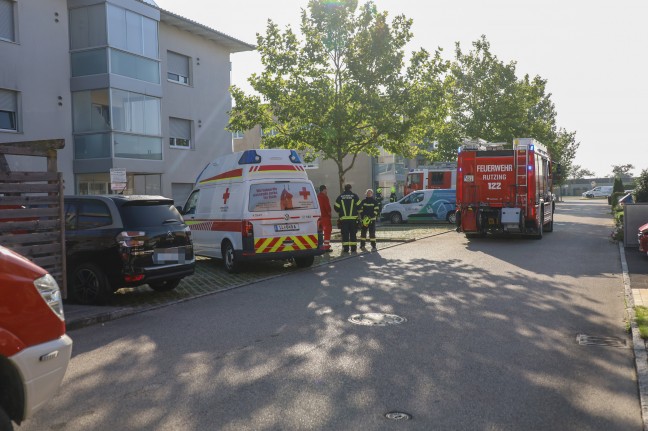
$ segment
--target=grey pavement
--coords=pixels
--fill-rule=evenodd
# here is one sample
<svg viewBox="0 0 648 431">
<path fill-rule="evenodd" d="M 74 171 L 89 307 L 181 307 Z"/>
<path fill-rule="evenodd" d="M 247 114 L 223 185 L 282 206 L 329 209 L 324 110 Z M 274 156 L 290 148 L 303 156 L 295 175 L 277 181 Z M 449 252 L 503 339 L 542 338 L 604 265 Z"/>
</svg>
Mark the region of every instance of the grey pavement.
<svg viewBox="0 0 648 431">
<path fill-rule="evenodd" d="M 64 304 L 67 330 L 71 330 L 178 303 L 276 277 L 292 272 L 301 270 L 291 263 L 284 261 L 256 262 L 237 274 L 230 274 L 226 272 L 220 260 L 198 256 L 195 274 L 182 280 L 181 284 L 171 292 L 155 292 L 146 285 L 134 288 L 126 288 L 118 290 L 105 306 L 88 306 L 68 303 Z M 427 224 L 409 224 L 395 225 L 379 223 L 377 227 L 377 244 L 378 252 L 388 247 L 453 231 L 454 226 L 447 223 Z M 332 235 L 332 244 L 333 252 L 317 257 L 313 266 L 327 265 L 338 260 L 353 258 L 367 252 L 360 251 L 356 254 L 342 254 L 339 229 L 334 229 Z"/>
</svg>

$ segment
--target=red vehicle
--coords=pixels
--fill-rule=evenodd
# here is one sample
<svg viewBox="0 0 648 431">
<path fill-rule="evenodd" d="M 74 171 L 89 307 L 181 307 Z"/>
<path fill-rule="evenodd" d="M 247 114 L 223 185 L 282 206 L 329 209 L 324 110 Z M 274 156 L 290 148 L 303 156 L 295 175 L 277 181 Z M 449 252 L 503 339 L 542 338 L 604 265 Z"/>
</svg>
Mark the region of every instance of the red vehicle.
<svg viewBox="0 0 648 431">
<path fill-rule="evenodd" d="M 469 237 L 491 233 L 507 233 L 530 234 L 539 239 L 543 237 L 543 232 L 553 232 L 553 217 L 555 206 L 552 191 L 552 163 L 545 146 L 531 138 L 520 138 L 514 140 L 512 149 L 505 149 L 505 144 L 468 144 L 461 147 L 458 156 L 457 191 L 457 220 L 458 230 L 463 232 Z"/>
<path fill-rule="evenodd" d="M 429 166 L 421 167 L 411 171 L 407 174 L 404 192 L 405 196 L 414 191 L 426 189 L 454 189 L 456 185 L 457 164 L 453 162 L 436 162 Z"/>
<path fill-rule="evenodd" d="M 31 416 L 56 393 L 64 376 L 71 356 L 72 340 L 66 335 L 61 294 L 55 279 L 43 269 L 25 258 L 0 245 L 0 296 L 1 300 L 0 313 L 0 430 L 13 430 L 12 421 L 18 424 Z"/>
<path fill-rule="evenodd" d="M 638 228 L 638 233 L 639 251 L 644 254 L 648 255 L 648 223 L 646 223 Z"/>
</svg>

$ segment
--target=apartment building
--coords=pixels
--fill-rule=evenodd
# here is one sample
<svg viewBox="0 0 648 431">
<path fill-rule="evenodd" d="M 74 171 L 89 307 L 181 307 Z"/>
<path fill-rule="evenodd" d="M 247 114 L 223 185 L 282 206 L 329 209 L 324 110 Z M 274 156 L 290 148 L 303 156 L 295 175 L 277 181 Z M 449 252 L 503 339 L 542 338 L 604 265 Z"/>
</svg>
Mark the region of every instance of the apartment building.
<svg viewBox="0 0 648 431">
<path fill-rule="evenodd" d="M 0 0 L 0 143 L 64 138 L 66 147 L 58 153 L 59 171 L 64 172 L 65 194 L 94 194 L 120 192 L 111 189 L 110 170 L 116 167 L 126 171 L 125 193 L 166 195 L 181 203 L 189 193 L 197 176 L 209 160 L 232 151 L 232 135 L 225 130 L 231 105 L 230 86 L 230 57 L 233 53 L 253 50 L 254 46 L 158 7 L 152 1 L 128 0 Z M 37 160 L 15 156 L 7 160 L 11 170 L 39 169 Z"/>
</svg>

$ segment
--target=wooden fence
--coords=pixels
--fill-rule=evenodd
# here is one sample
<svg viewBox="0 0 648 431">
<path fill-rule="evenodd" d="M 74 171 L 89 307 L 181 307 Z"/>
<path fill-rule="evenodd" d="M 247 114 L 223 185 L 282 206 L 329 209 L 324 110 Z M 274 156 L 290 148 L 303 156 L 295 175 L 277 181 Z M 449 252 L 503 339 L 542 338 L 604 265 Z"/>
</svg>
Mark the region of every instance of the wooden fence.
<svg viewBox="0 0 648 431">
<path fill-rule="evenodd" d="M 53 140 L 18 142 L 0 144 L 0 244 L 26 257 L 49 272 L 57 281 L 62 291 L 63 297 L 66 297 L 66 282 L 65 237 L 64 226 L 61 222 L 64 218 L 64 198 L 62 174 L 57 171 L 57 150 L 64 147 L 64 139 Z M 46 172 L 11 171 L 4 155 L 42 157 L 46 158 Z"/>
</svg>

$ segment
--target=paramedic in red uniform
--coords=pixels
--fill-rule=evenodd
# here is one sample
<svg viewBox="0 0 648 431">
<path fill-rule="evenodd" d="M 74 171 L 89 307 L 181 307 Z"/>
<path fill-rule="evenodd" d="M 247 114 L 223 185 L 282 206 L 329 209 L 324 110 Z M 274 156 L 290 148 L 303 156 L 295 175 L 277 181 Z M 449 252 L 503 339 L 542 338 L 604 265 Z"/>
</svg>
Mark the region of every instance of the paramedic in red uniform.
<svg viewBox="0 0 648 431">
<path fill-rule="evenodd" d="M 343 252 L 357 252 L 357 223 L 359 212 L 360 199 L 356 194 L 351 191 L 352 187 L 349 183 L 344 186 L 344 192 L 338 196 L 335 202 L 334 207 L 339 216 L 341 223 L 341 228 Z"/>
<path fill-rule="evenodd" d="M 324 240 L 323 249 L 327 252 L 331 252 L 332 250 L 330 245 L 330 241 L 332 229 L 331 214 L 331 207 L 327 192 L 327 188 L 324 184 L 319 187 L 319 192 L 317 196 L 321 213 L 320 223 L 323 231 L 324 236 Z"/>
</svg>

